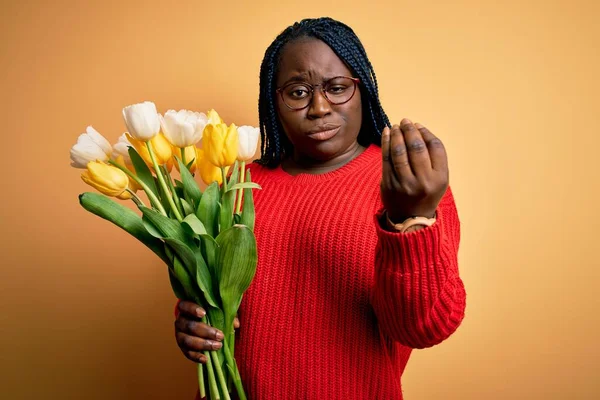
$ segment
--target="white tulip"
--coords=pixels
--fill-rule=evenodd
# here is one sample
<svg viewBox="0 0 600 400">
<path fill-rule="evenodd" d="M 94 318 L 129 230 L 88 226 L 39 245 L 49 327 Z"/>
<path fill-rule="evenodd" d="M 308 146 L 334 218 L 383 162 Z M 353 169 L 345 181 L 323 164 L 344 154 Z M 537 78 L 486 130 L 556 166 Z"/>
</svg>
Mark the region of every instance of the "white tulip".
<svg viewBox="0 0 600 400">
<path fill-rule="evenodd" d="M 238 128 L 238 134 L 239 138 L 238 153 L 237 160 L 242 161 L 247 161 L 251 159 L 255 154 L 257 149 L 260 131 L 261 129 L 250 126 L 242 126 Z"/>
<path fill-rule="evenodd" d="M 112 157 L 115 159 L 119 156 L 123 156 L 124 160 L 127 165 L 131 165 L 132 163 L 129 153 L 128 148 L 133 146 L 127 138 L 124 132 L 119 138 L 117 143 L 113 147 Z"/>
<path fill-rule="evenodd" d="M 181 110 L 177 112 L 174 110 L 168 110 L 163 117 L 159 114 L 160 122 L 163 134 L 172 145 L 176 147 L 182 148 L 194 145 L 202 139 L 202 135 L 204 128 L 208 122 L 207 116 L 203 113 L 194 112 L 186 110 Z"/>
<path fill-rule="evenodd" d="M 134 138 L 145 142 L 151 139 L 159 133 L 160 129 L 160 122 L 155 103 L 147 101 L 145 102 L 132 105 L 125 107 L 122 111 L 124 120 L 130 134 Z"/>
<path fill-rule="evenodd" d="M 83 133 L 78 137 L 77 142 L 70 150 L 70 157 L 72 161 L 71 166 L 85 169 L 90 161 L 94 161 L 98 160 L 103 161 L 107 160 L 112 151 L 112 148 L 109 142 L 98 132 L 91 126 L 86 127 L 86 133 Z"/>
</svg>

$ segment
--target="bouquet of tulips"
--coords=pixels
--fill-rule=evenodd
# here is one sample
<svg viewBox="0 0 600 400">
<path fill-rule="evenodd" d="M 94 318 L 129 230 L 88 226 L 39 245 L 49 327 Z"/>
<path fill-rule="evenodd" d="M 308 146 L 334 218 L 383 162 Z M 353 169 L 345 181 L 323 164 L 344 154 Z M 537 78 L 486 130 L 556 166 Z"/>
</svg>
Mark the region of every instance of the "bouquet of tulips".
<svg viewBox="0 0 600 400">
<path fill-rule="evenodd" d="M 213 109 L 206 114 L 183 110 L 179 111 L 169 110 L 162 117 L 153 102 L 146 102 L 125 107 L 122 112 L 128 132 L 123 134 L 114 146 L 90 126 L 71 149 L 72 166 L 84 169 L 81 179 L 104 195 L 88 192 L 79 195 L 81 205 L 88 211 L 117 225 L 139 240 L 165 262 L 173 291 L 178 298 L 202 305 L 208 311 L 202 321 L 224 331 L 223 347 L 216 351 L 206 351 L 207 365 L 198 364 L 199 395 L 213 399 L 229 399 L 234 386 L 240 400 L 246 398 L 234 355 L 234 320 L 243 295 L 255 275 L 257 260 L 257 251 L 254 233 L 254 207 L 252 189 L 261 187 L 251 181 L 250 171 L 246 171 L 246 161 L 251 159 L 257 148 L 259 129 L 247 126 L 226 125 Z M 109 198 L 134 201 L 141 214 Z M 207 186 L 203 193 L 193 177 L 196 171 Z M 180 181 L 171 176 L 173 166 L 179 171 Z M 147 203 L 139 196 L 144 191 Z"/>
</svg>

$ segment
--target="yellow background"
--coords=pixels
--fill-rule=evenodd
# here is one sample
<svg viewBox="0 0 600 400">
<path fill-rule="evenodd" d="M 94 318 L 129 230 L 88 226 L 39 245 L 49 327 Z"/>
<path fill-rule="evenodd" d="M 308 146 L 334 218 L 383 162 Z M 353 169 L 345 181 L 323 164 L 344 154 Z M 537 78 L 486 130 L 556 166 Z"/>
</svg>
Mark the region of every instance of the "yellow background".
<svg viewBox="0 0 600 400">
<path fill-rule="evenodd" d="M 598 230 L 600 86 L 600 10 L 599 1 L 489 2 L 476 1 L 432 2 L 387 1 L 337 2 L 324 0 L 243 2 L 149 1 L 3 1 L 0 20 L 2 136 L 0 290 L 0 398 L 14 399 L 192 399 L 195 367 L 180 354 L 173 337 L 173 298 L 164 267 L 152 253 L 118 229 L 81 209 L 76 195 L 88 189 L 69 165 L 69 149 L 89 123 L 114 142 L 124 130 L 121 107 L 145 100 L 155 101 L 160 111 L 185 108 L 202 111 L 215 107 L 227 121 L 257 125 L 258 68 L 266 47 L 285 26 L 304 17 L 330 15 L 351 25 L 363 41 L 377 72 L 384 106 L 394 123 L 406 116 L 424 124 L 444 140 L 450 156 L 451 180 L 463 225 L 459 267 L 468 291 L 467 317 L 455 335 L 438 347 L 414 352 L 403 379 L 406 399 L 591 399 L 600 396 Z"/>
</svg>

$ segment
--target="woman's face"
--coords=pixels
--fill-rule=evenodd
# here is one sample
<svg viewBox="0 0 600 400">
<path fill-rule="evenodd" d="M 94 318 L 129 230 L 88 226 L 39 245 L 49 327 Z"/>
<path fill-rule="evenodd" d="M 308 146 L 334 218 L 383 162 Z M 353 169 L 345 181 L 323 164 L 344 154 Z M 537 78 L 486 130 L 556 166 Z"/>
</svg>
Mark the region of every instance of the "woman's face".
<svg viewBox="0 0 600 400">
<path fill-rule="evenodd" d="M 319 86 L 314 91 L 312 99 L 307 107 L 301 110 L 293 110 L 287 107 L 278 93 L 277 98 L 277 112 L 286 135 L 294 146 L 294 157 L 323 161 L 331 160 L 355 148 L 362 121 L 362 111 L 360 91 L 358 87 L 350 100 L 344 104 L 332 105 L 324 96 Z M 277 87 L 280 88 L 291 82 L 306 82 L 313 85 L 321 85 L 326 81 L 337 76 L 354 77 L 349 69 L 327 44 L 317 39 L 308 38 L 297 40 L 286 45 L 282 51 L 276 83 Z"/>
</svg>

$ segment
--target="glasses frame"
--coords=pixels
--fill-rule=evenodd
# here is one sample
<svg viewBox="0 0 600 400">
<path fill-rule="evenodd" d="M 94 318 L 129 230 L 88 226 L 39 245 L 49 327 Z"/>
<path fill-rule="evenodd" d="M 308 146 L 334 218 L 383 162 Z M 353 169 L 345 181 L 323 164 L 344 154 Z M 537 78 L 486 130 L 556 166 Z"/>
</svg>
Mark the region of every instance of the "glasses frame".
<svg viewBox="0 0 600 400">
<path fill-rule="evenodd" d="M 350 77 L 346 76 L 336 76 L 320 84 L 313 85 L 307 82 L 291 82 L 283 86 L 276 89 L 276 92 L 280 95 L 281 99 L 285 106 L 292 110 L 297 111 L 303 110 L 310 106 L 314 98 L 314 93 L 316 88 L 320 86 L 320 90 L 327 101 L 332 105 L 342 105 L 350 101 L 354 96 L 356 92 L 357 87 L 360 82 L 359 78 Z M 354 84 L 353 91 L 352 95 L 346 100 L 340 103 L 335 103 L 330 99 L 328 97 L 324 89 L 324 86 L 333 80 L 339 78 L 344 78 L 352 80 Z M 299 108 L 294 108 L 287 104 L 284 99 L 283 90 L 289 86 L 296 84 L 301 84 L 307 86 L 310 90 L 310 98 L 307 105 L 303 107 Z"/>
</svg>

